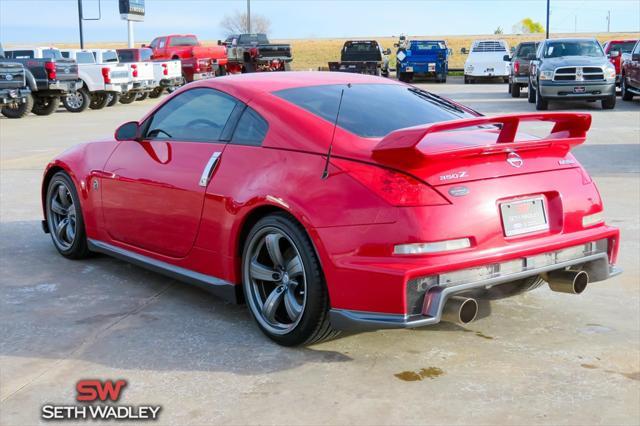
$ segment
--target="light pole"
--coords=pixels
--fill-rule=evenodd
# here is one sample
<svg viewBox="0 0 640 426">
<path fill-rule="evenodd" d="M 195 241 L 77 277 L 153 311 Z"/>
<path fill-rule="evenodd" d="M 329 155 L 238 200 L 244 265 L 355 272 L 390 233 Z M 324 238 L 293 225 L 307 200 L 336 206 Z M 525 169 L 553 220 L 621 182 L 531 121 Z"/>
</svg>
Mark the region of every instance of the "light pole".
<svg viewBox="0 0 640 426">
<path fill-rule="evenodd" d="M 247 0 L 247 33 L 251 34 L 251 13 L 250 4 L 250 0 Z"/>
<path fill-rule="evenodd" d="M 546 39 L 550 38 L 549 37 L 549 33 L 550 17 L 550 0 L 547 0 L 546 22 Z"/>
<path fill-rule="evenodd" d="M 84 49 L 83 27 L 83 17 L 82 0 L 78 0 L 78 11 L 79 25 L 80 45 L 80 49 Z"/>
</svg>

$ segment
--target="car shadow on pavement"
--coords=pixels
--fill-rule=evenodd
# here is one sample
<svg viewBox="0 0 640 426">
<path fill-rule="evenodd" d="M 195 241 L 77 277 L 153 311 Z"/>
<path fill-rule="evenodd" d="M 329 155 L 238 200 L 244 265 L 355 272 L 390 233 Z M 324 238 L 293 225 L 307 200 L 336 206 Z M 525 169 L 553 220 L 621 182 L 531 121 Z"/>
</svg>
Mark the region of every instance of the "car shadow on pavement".
<svg viewBox="0 0 640 426">
<path fill-rule="evenodd" d="M 97 255 L 87 260 L 73 261 L 61 257 L 54 248 L 48 235 L 43 234 L 38 221 L 0 223 L 0 268 L 3 272 L 0 282 L 0 321 L 5 325 L 0 330 L 0 356 L 12 357 L 83 360 L 121 369 L 138 369 L 162 371 L 224 371 L 244 375 L 257 375 L 295 368 L 306 363 L 339 363 L 351 361 L 349 356 L 335 351 L 306 348 L 284 348 L 273 343 L 258 330 L 245 306 L 227 303 L 197 288 L 109 257 Z"/>
</svg>

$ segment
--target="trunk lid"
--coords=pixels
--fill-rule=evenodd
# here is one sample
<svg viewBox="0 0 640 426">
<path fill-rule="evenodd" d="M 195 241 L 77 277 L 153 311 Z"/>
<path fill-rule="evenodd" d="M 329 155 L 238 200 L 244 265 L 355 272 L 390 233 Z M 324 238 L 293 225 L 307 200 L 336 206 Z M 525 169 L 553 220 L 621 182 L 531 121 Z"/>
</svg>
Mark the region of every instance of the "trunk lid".
<svg viewBox="0 0 640 426">
<path fill-rule="evenodd" d="M 384 137 L 374 148 L 372 156 L 378 163 L 403 170 L 433 186 L 444 185 L 568 168 L 581 167 L 570 153 L 571 148 L 584 142 L 592 117 L 588 114 L 558 113 L 540 114 L 518 114 L 495 117 L 482 117 L 444 122 L 398 130 Z M 517 131 L 521 121 L 553 122 L 553 128 L 548 136 L 538 139 Z"/>
</svg>

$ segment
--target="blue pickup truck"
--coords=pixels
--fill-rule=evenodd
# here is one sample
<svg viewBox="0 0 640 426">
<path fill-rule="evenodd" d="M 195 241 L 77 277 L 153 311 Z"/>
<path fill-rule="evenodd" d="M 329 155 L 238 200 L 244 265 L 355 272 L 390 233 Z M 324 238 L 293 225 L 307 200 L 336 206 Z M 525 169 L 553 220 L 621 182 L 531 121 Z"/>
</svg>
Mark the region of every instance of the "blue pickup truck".
<svg viewBox="0 0 640 426">
<path fill-rule="evenodd" d="M 420 75 L 427 77 L 434 77 L 436 81 L 442 83 L 446 82 L 448 70 L 448 57 L 450 53 L 445 40 L 407 40 L 401 36 L 400 41 L 397 45 L 398 49 L 396 55 L 397 60 L 396 67 L 397 76 L 400 81 L 407 82 L 411 82 L 414 76 Z"/>
</svg>

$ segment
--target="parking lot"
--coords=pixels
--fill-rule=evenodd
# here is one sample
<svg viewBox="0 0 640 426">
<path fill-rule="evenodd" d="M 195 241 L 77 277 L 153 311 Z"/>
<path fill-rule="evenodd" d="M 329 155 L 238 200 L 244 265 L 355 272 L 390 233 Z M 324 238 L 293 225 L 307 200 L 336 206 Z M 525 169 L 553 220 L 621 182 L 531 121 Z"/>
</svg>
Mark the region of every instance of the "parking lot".
<svg viewBox="0 0 640 426">
<path fill-rule="evenodd" d="M 110 137 L 119 124 L 142 117 L 159 100 L 149 100 L 76 115 L 61 110 L 48 117 L 29 116 L 20 120 L 0 119 L 0 324 L 0 424 L 38 424 L 44 403 L 73 404 L 77 380 L 91 378 L 128 380 L 123 405 L 162 405 L 159 424 L 416 424 L 420 423 L 493 424 L 637 424 L 640 420 L 640 165 L 640 99 L 627 103 L 619 99 L 615 111 L 602 111 L 599 103 L 552 104 L 550 110 L 592 112 L 594 121 L 587 142 L 574 152 L 597 182 L 605 203 L 607 222 L 622 229 L 619 263 L 625 274 L 602 283 L 594 283 L 581 296 L 553 293 L 545 286 L 527 294 L 492 303 L 492 315 L 464 327 L 444 323 L 428 328 L 355 334 L 306 348 L 287 349 L 268 341 L 255 326 L 246 307 L 227 304 L 195 288 L 102 255 L 86 261 L 70 261 L 60 257 L 41 228 L 40 183 L 43 168 L 50 158 L 78 142 Z M 511 99 L 504 84 L 462 85 L 462 77 L 452 77 L 446 85 L 419 83 L 418 85 L 489 114 L 535 111 L 525 98 Z"/>
</svg>

